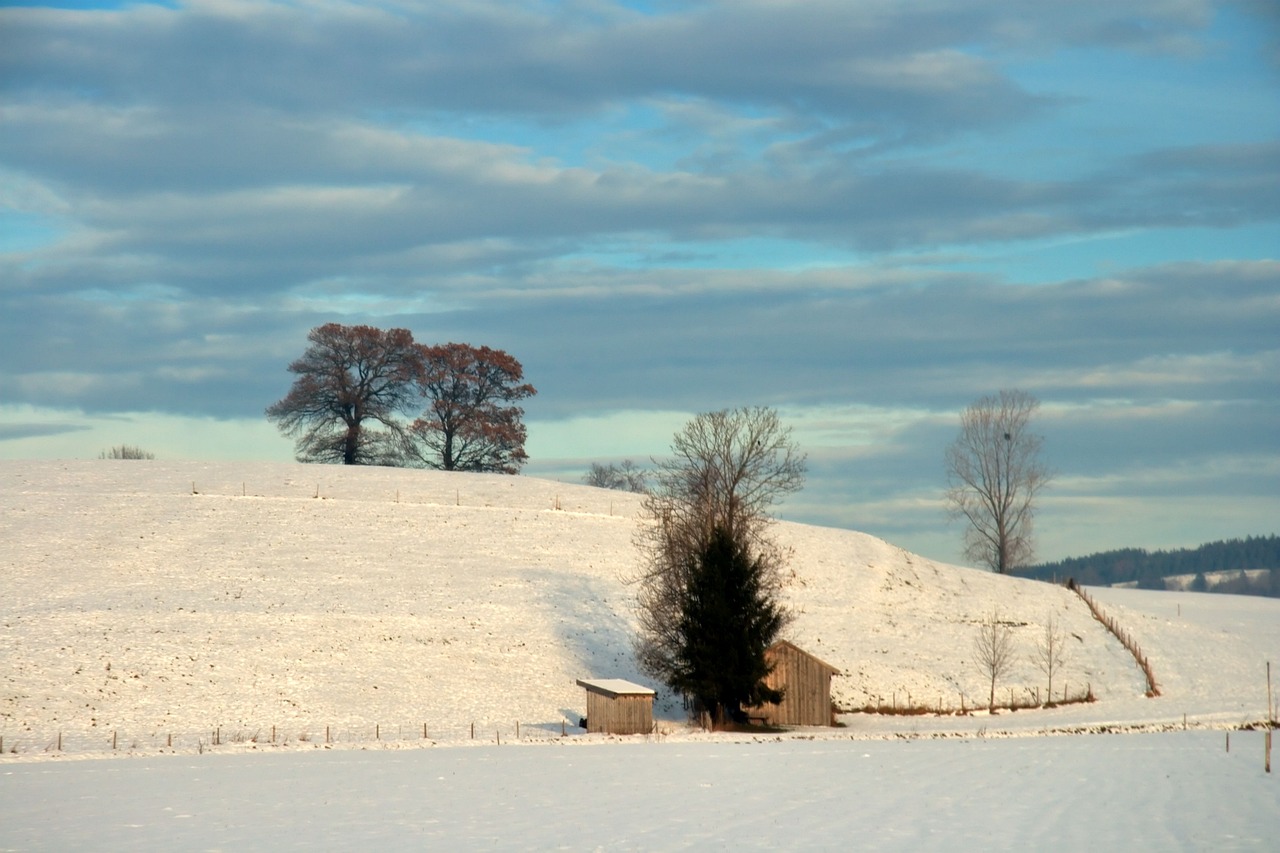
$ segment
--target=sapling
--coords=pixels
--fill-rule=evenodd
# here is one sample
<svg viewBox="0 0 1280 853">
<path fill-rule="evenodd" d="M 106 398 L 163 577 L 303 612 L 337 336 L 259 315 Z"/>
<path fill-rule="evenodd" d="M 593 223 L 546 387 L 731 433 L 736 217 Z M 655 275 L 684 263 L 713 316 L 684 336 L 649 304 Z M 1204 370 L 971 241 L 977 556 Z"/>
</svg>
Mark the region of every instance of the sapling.
<svg viewBox="0 0 1280 853">
<path fill-rule="evenodd" d="M 1065 635 L 1055 617 L 1051 612 L 1045 623 L 1043 633 L 1037 638 L 1035 652 L 1031 659 L 1048 678 L 1048 691 L 1049 701 L 1052 702 L 1054 676 L 1064 665 L 1067 659 L 1067 648 L 1065 642 Z"/>
<path fill-rule="evenodd" d="M 979 626 L 979 632 L 974 642 L 974 649 L 977 661 L 982 671 L 989 679 L 989 711 L 994 712 L 994 694 L 996 682 L 1006 674 L 1012 666 L 1014 653 L 1012 631 L 1008 625 L 1000 621 L 997 613 L 994 613 Z"/>
</svg>

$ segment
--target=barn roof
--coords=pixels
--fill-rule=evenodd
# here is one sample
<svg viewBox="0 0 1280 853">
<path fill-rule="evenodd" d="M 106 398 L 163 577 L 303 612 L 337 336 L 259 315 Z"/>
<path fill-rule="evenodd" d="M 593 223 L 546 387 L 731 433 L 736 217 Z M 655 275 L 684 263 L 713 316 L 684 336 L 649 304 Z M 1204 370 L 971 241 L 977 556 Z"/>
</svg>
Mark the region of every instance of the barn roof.
<svg viewBox="0 0 1280 853">
<path fill-rule="evenodd" d="M 624 695 L 655 695 L 655 690 L 621 679 L 578 679 L 577 684 L 591 691 L 602 694 L 611 698 Z"/>
<path fill-rule="evenodd" d="M 785 646 L 811 659 L 834 674 L 840 674 L 840 668 L 826 662 L 789 641 L 785 640 L 779 640 L 772 644 L 768 650 L 773 650 Z"/>
</svg>

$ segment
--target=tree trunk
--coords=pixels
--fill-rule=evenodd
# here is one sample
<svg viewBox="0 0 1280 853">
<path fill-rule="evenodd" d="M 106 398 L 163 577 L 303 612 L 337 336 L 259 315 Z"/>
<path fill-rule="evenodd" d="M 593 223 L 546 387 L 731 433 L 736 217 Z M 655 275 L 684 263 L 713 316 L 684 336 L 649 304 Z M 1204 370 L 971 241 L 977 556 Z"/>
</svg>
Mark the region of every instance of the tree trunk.
<svg viewBox="0 0 1280 853">
<path fill-rule="evenodd" d="M 358 423 L 349 424 L 344 441 L 344 454 L 343 463 L 346 465 L 353 465 L 357 463 L 357 457 L 359 442 L 359 437 L 360 427 Z"/>
<path fill-rule="evenodd" d="M 442 470 L 451 471 L 455 469 L 455 461 L 453 451 L 453 442 L 454 434 L 451 428 L 446 427 L 444 431 L 444 443 L 441 455 Z"/>
</svg>

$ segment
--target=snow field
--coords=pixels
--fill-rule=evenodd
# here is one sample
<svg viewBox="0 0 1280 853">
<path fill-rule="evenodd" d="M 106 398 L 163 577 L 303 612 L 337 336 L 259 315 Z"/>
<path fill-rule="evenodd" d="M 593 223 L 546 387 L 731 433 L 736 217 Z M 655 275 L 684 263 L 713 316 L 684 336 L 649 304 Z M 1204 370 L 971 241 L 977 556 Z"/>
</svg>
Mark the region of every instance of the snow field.
<svg viewBox="0 0 1280 853">
<path fill-rule="evenodd" d="M 622 580 L 638 563 L 631 537 L 640 503 L 638 496 L 530 478 L 330 466 L 89 461 L 4 463 L 0 470 L 0 563 L 7 585 L 0 606 L 0 732 L 7 755 L 44 755 L 61 735 L 64 754 L 125 748 L 146 752 L 176 738 L 179 750 L 209 746 L 219 731 L 224 742 L 281 741 L 309 749 L 325 736 L 343 743 L 418 740 L 424 723 L 432 741 L 469 742 L 472 723 L 479 738 L 552 735 L 577 722 L 585 704 L 577 677 L 618 677 L 649 684 L 632 659 L 632 593 Z M 1035 642 L 1051 612 L 1065 631 L 1071 651 L 1054 689 L 1091 687 L 1099 702 L 1031 712 L 910 717 L 847 715 L 838 736 L 1182 725 L 1235 726 L 1265 718 L 1265 660 L 1280 661 L 1280 601 L 1205 595 L 1093 589 L 1092 594 L 1137 637 L 1151 659 L 1164 696 L 1148 700 L 1135 662 L 1075 595 L 1060 587 L 935 563 L 865 534 L 779 522 L 777 536 L 792 552 L 787 597 L 796 617 L 788 638 L 839 668 L 832 695 L 845 709 L 894 701 L 950 710 L 986 706 L 987 684 L 971 653 L 978 622 L 995 612 L 1014 628 L 1019 657 L 996 697 L 1026 700 L 1045 680 L 1031 659 Z M 685 715 L 669 697 L 659 697 L 659 725 L 668 736 L 682 736 Z"/>
<path fill-rule="evenodd" d="M 1028 695 L 1045 680 L 1030 658 L 1046 617 L 1052 612 L 1069 639 L 1070 655 L 1054 686 L 1091 684 L 1097 703 L 1028 711 L 910 716 L 844 714 L 839 728 L 798 730 L 770 737 L 704 733 L 687 726 L 677 704 L 662 696 L 656 735 L 621 739 L 578 734 L 572 725 L 585 707 L 579 677 L 619 677 L 648 684 L 631 655 L 631 592 L 621 579 L 635 567 L 636 496 L 524 478 L 293 465 L 101 462 L 0 462 L 0 739 L 0 850 L 435 849 L 994 849 L 1275 850 L 1280 787 L 1262 768 L 1261 732 L 1230 731 L 1266 717 L 1265 662 L 1280 662 L 1280 601 L 1229 596 L 1090 589 L 1150 656 L 1163 696 L 1146 699 L 1141 671 L 1077 597 L 1062 588 L 934 563 L 861 533 L 779 523 L 777 535 L 792 551 L 787 597 L 796 617 L 788 638 L 839 668 L 832 692 L 845 708 L 892 701 L 950 708 L 984 706 L 987 686 L 971 652 L 978 623 L 994 613 L 1013 627 L 1019 660 L 998 694 Z M 1154 731 L 1162 733 L 1045 737 L 1051 733 Z"/>
<path fill-rule="evenodd" d="M 1280 783 L 1262 771 L 1259 732 L 1234 732 L 1228 754 L 1223 731 L 1081 737 L 990 739 L 658 743 L 564 746 L 489 746 L 480 748 L 149 757 L 120 761 L 28 762 L 0 765 L 0 849 L 133 851 L 340 849 L 415 850 L 738 850 L 1178 850 L 1261 851 L 1277 849 Z"/>
</svg>

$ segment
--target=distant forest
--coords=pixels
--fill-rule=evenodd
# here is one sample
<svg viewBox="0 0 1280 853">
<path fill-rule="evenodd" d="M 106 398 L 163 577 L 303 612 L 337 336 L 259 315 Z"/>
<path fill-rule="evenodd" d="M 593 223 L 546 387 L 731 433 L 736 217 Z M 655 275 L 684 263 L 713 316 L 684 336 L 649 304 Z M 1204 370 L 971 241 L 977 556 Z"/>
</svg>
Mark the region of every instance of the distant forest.
<svg viewBox="0 0 1280 853">
<path fill-rule="evenodd" d="M 1190 549 L 1148 551 L 1135 548 L 1116 550 L 1029 567 L 1019 571 L 1020 575 L 1040 580 L 1061 582 L 1071 577 L 1081 584 L 1098 586 L 1132 583 L 1143 589 L 1166 589 L 1165 577 L 1191 574 L 1195 578 L 1186 588 L 1190 590 L 1280 597 L 1280 536 L 1270 535 L 1213 542 Z M 1243 572 L 1261 569 L 1270 571 L 1252 578 Z M 1237 573 L 1226 577 L 1205 578 L 1215 573 Z"/>
</svg>

